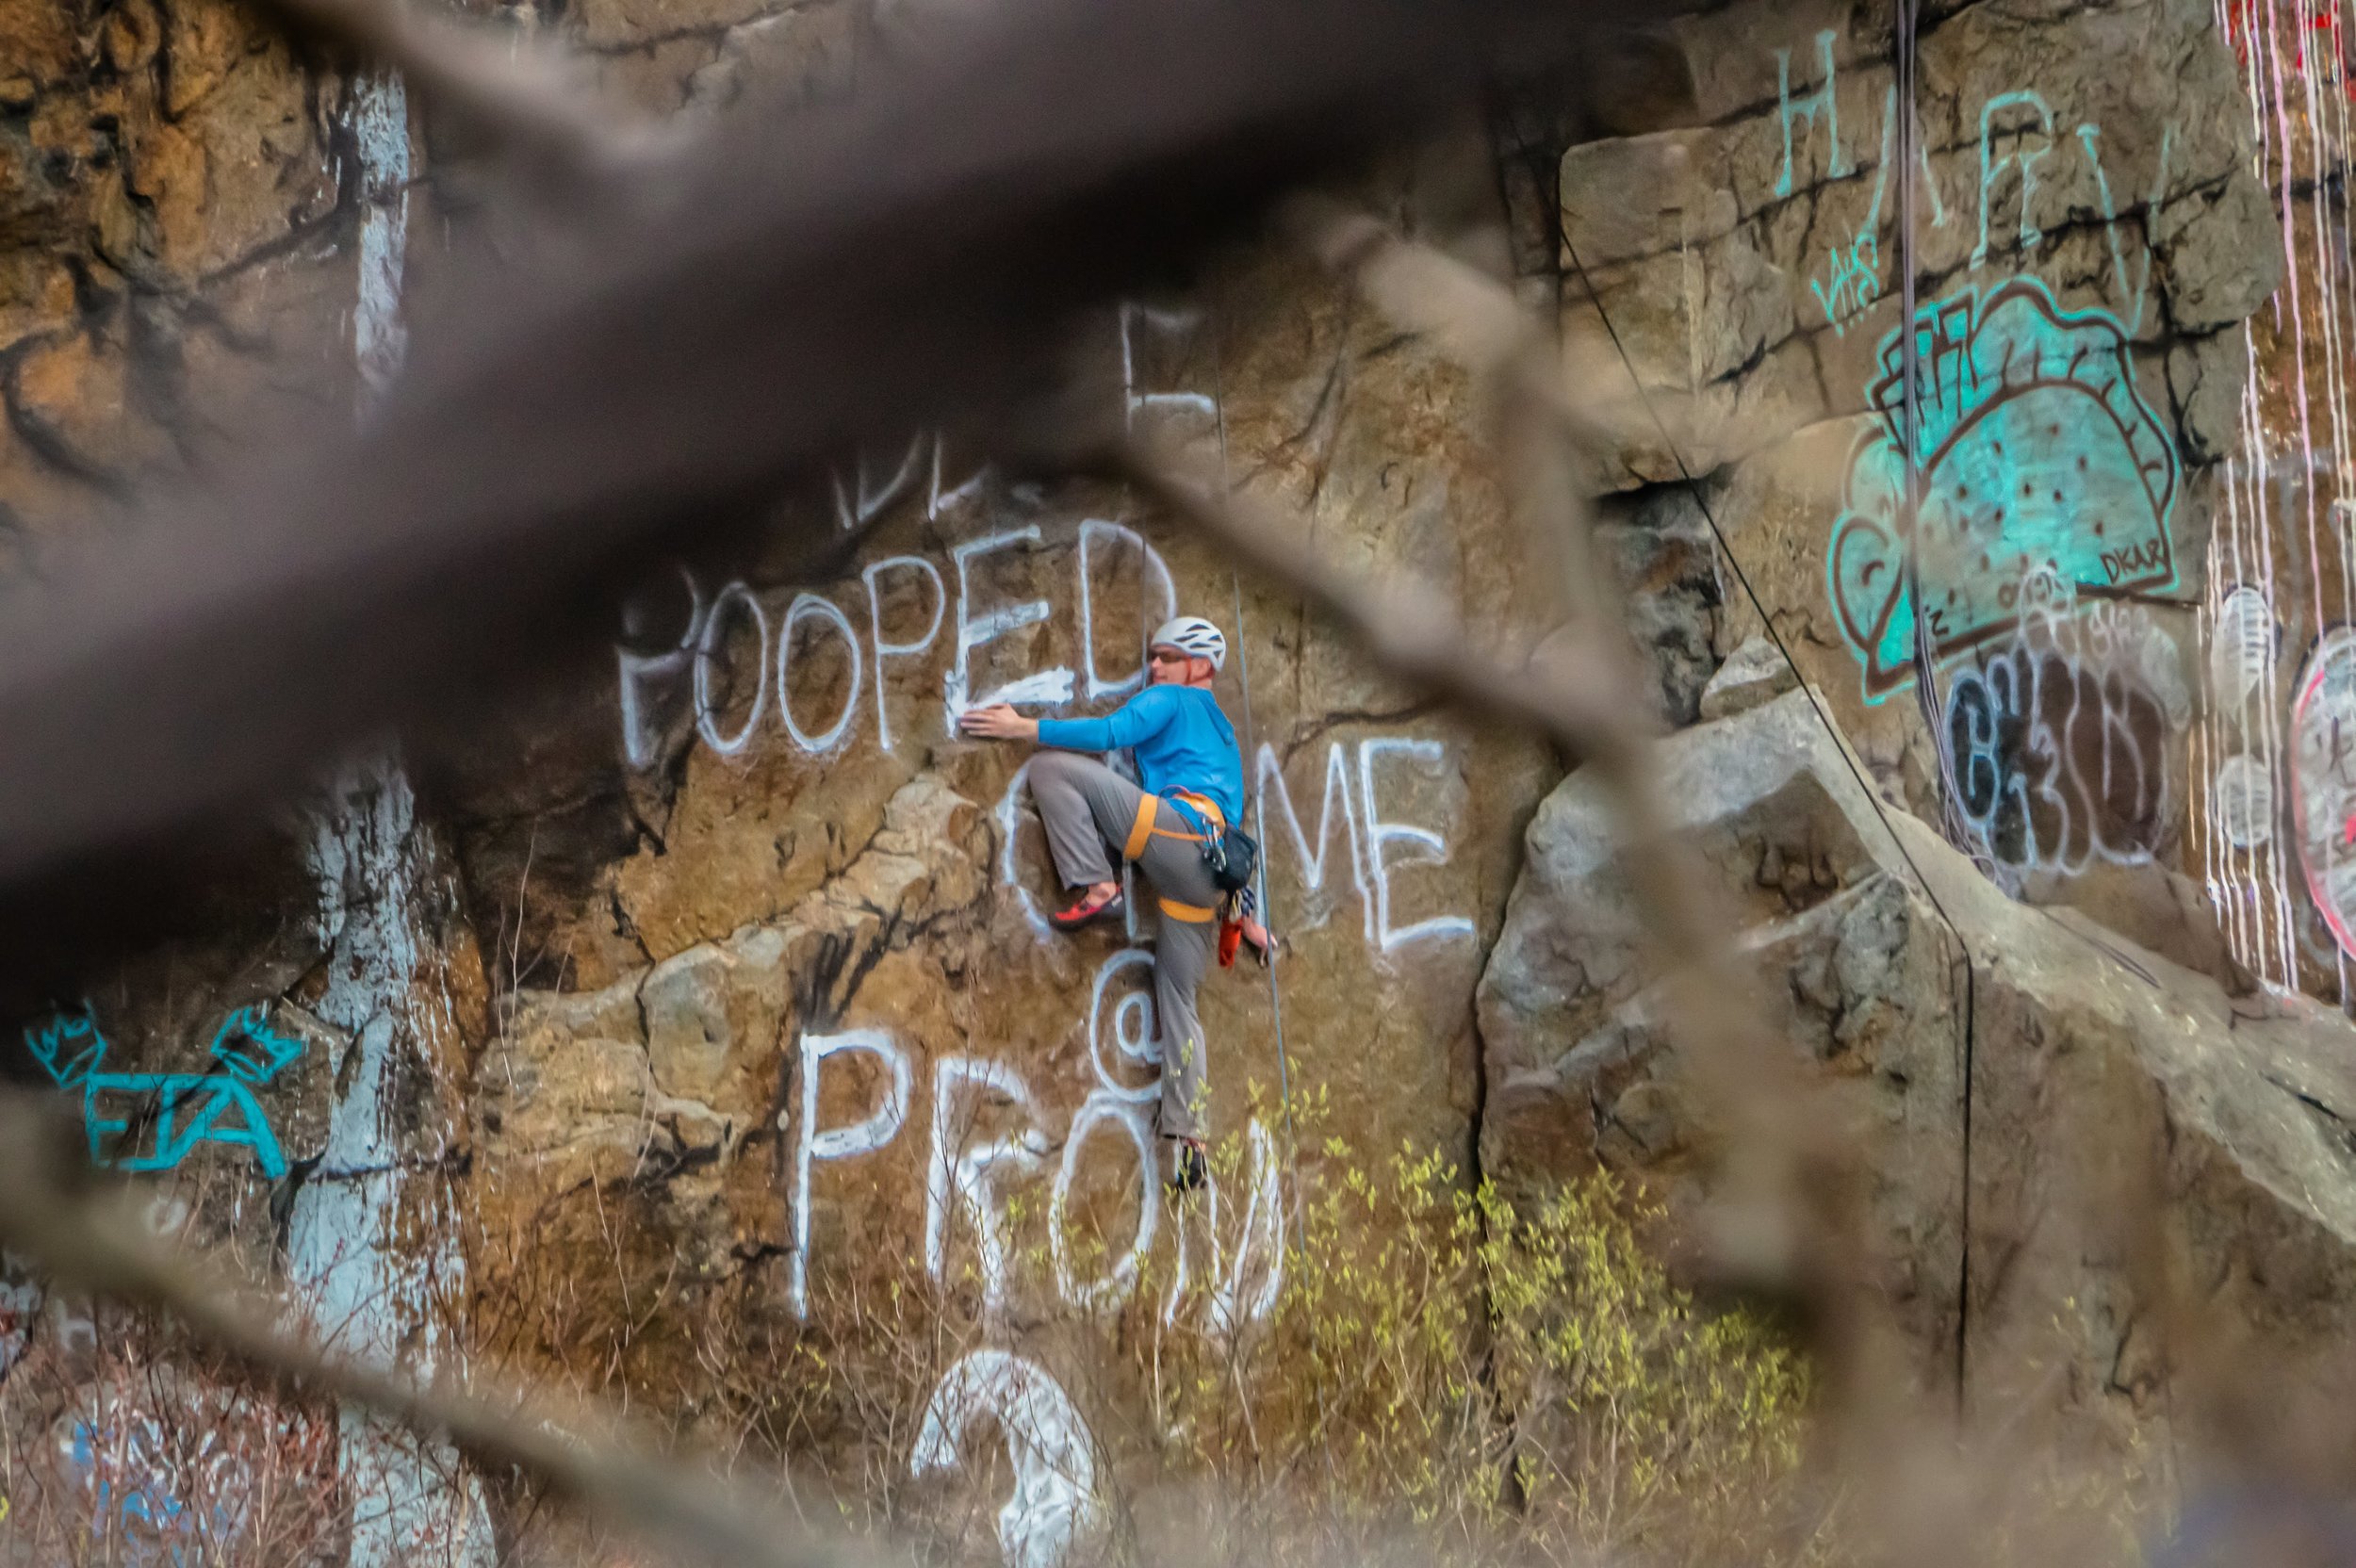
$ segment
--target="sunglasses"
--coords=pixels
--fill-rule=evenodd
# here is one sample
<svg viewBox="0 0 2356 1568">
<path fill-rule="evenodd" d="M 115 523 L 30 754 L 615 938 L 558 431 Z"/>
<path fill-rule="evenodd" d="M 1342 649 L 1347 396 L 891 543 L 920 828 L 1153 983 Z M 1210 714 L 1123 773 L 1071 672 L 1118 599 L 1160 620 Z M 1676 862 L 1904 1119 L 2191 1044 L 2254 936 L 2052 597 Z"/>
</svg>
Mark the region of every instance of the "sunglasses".
<svg viewBox="0 0 2356 1568">
<path fill-rule="evenodd" d="M 1177 664 L 1182 665 L 1187 663 L 1192 656 L 1179 650 L 1157 647 L 1149 651 L 1149 662 L 1156 664 Z"/>
</svg>

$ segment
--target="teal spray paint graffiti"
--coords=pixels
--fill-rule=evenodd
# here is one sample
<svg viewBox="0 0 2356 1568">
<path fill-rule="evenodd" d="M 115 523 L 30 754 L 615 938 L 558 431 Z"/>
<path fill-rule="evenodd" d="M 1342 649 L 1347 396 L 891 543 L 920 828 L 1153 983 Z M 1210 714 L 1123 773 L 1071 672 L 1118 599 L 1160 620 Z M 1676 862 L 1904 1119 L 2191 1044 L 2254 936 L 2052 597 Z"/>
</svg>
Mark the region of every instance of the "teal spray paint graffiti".
<svg viewBox="0 0 2356 1568">
<path fill-rule="evenodd" d="M 2066 312 L 2040 280 L 2020 277 L 1986 292 L 1975 286 L 1917 311 L 1922 509 L 1913 538 L 1902 538 L 1901 352 L 1896 330 L 1881 346 L 1882 375 L 1867 392 L 1881 423 L 1853 452 L 1844 502 L 1827 550 L 1827 591 L 1843 636 L 1861 664 L 1864 699 L 1875 704 L 1911 684 L 1917 608 L 1927 612 L 1931 646 L 1944 660 L 2009 635 L 2021 622 L 2023 580 L 2045 572 L 2081 594 L 2163 590 L 2177 580 L 2168 531 L 2181 474 L 2169 433 L 2137 394 L 2123 327 L 2106 311 Z M 1929 604 L 1914 606 L 1906 585 L 1918 574 Z"/>
<path fill-rule="evenodd" d="M 114 1073 L 101 1070 L 110 1045 L 87 1009 L 62 1013 L 24 1031 L 28 1052 L 59 1087 L 83 1090 L 86 1132 L 93 1163 L 138 1173 L 175 1169 L 198 1146 L 208 1143 L 250 1149 L 263 1174 L 273 1181 L 285 1176 L 287 1163 L 254 1092 L 303 1054 L 303 1043 L 270 1029 L 265 1007 L 248 1006 L 230 1013 L 208 1049 L 224 1071 L 213 1073 Z"/>
</svg>

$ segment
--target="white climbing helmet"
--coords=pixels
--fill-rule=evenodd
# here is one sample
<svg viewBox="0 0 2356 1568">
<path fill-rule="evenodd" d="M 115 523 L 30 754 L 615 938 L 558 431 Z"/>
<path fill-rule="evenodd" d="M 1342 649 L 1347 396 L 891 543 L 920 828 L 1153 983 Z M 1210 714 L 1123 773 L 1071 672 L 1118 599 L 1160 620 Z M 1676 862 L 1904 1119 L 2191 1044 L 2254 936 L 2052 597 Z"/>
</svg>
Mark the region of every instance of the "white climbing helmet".
<svg viewBox="0 0 2356 1568">
<path fill-rule="evenodd" d="M 1174 646 L 1191 656 L 1209 659 L 1215 671 L 1222 670 L 1226 652 L 1225 639 L 1218 628 L 1208 620 L 1194 616 L 1178 616 L 1164 623 L 1153 635 L 1148 646 Z"/>
</svg>

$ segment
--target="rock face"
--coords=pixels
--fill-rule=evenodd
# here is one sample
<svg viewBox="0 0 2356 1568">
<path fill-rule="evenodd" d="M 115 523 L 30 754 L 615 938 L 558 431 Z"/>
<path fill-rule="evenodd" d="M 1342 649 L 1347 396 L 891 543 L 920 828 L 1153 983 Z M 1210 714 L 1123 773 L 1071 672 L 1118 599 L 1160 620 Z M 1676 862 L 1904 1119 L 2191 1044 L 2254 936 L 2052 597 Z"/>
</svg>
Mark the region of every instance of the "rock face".
<svg viewBox="0 0 2356 1568">
<path fill-rule="evenodd" d="M 349 328 L 357 289 L 355 243 L 372 207 L 359 88 L 300 64 L 286 42 L 253 14 L 231 6 L 149 3 L 100 7 L 24 1 L 0 10 L 0 541 L 21 555 L 47 529 L 121 495 L 129 486 L 218 458 L 237 415 L 286 398 L 333 395 L 352 378 Z M 392 128 L 405 153 L 406 125 Z"/>
<path fill-rule="evenodd" d="M 626 1397 L 734 1450 L 811 1452 L 896 1511 L 980 1495 L 994 1428 L 1016 1490 L 987 1500 L 1006 1560 L 1049 1568 L 1099 1533 L 1169 1436 L 1140 1420 L 1143 1335 L 1244 1344 L 1278 1300 L 1301 1180 L 1408 1148 L 1455 1158 L 1521 1198 L 1600 1164 L 1695 1208 L 1713 1136 L 1683 1074 L 1593 788 L 1530 741 L 1466 725 L 1120 488 L 1009 477 L 952 431 L 853 451 L 774 505 L 777 531 L 830 540 L 832 565 L 795 576 L 773 539 L 729 560 L 659 566 L 614 613 L 611 670 L 532 695 L 496 734 L 356 761 L 285 822 L 178 939 L 100 974 L 59 974 L 0 1071 L 78 1102 L 94 1157 L 157 1182 L 159 1220 L 300 1289 L 365 1354 L 478 1359 Z M 2347 1026 L 2252 983 L 2315 988 L 2347 939 L 2342 751 L 2356 645 L 2257 564 L 2327 556 L 2338 482 L 2312 440 L 2291 479 L 2269 463 L 2346 417 L 2340 272 L 2315 287 L 2342 154 L 2312 124 L 2282 147 L 2252 142 L 2249 17 L 2191 1 L 1942 9 L 1921 41 L 1920 155 L 1902 166 L 1885 7 L 1746 0 L 1677 21 L 1619 105 L 1553 102 L 1484 146 L 1366 175 L 1365 204 L 1414 233 L 1457 242 L 1466 202 L 1436 169 L 1501 174 L 1464 252 L 1512 255 L 1612 437 L 1597 534 L 1655 678 L 1630 696 L 1669 730 L 1662 792 L 1722 882 L 1785 1038 L 1875 1143 L 1863 1165 L 1875 1255 L 1921 1385 L 2139 1422 L 2165 1409 L 2116 1238 L 2070 1199 L 2140 1160 L 2160 1170 L 2168 1239 L 2211 1295 L 2336 1389 L 2356 1208 Z M 236 416 L 283 396 L 356 401 L 401 368 L 402 287 L 452 228 L 502 222 L 501 191 L 387 79 L 333 76 L 213 0 L 0 5 L 0 555 L 15 569 L 127 489 L 221 459 Z M 1544 662 L 1549 610 L 1521 561 L 1473 394 L 1437 352 L 1272 240 L 1173 297 L 1108 311 L 1078 351 L 1126 423 L 1177 435 L 1352 567 L 1419 579 L 1500 659 Z M 1016 748 L 960 738 L 957 713 L 1000 699 L 1039 714 L 1102 714 L 1138 689 L 1148 630 L 1176 610 L 1222 623 L 1235 651 L 1216 692 L 1238 728 L 1282 962 L 1206 982 L 1219 1184 L 1183 1212 L 1158 1184 L 1152 916 L 1068 938 Z M 843 92 L 921 8 L 848 0 L 588 0 L 500 17 L 577 43 L 602 89 L 654 113 L 717 114 L 749 91 Z M 493 1558 L 482 1489 L 428 1482 L 445 1456 L 315 1412 L 309 1462 L 380 1508 L 348 1554 L 371 1568 L 442 1530 L 459 1561 Z M 0 1281 L 4 1419 L 54 1435 L 66 1396 L 22 1410 L 20 1363 L 102 1393 L 129 1375 L 43 1318 L 38 1285 Z M 1916 188 L 1915 319 L 1903 321 L 1899 210 Z M 1921 493 L 1904 482 L 1910 332 Z M 230 1408 L 191 1374 L 172 1408 Z"/>
<path fill-rule="evenodd" d="M 2119 1184 L 2157 1176 L 2153 1209 L 2183 1276 L 2267 1356 L 2334 1391 L 2351 1386 L 2345 1333 L 2356 1250 L 2356 1151 L 2345 1120 L 2356 1100 L 2345 1020 L 2300 997 L 2242 1006 L 2209 978 L 2128 942 L 2079 915 L 2010 901 L 1926 825 L 1866 793 L 1857 764 L 1796 691 L 1757 709 L 1680 733 L 1662 748 L 1663 791 L 1746 921 L 1742 946 L 1792 1050 L 1816 1063 L 1867 1141 L 1856 1161 L 1868 1184 L 1869 1239 L 1924 1389 L 1953 1388 L 1959 1339 L 1973 1409 L 2091 1416 L 2115 1428 L 2168 1418 L 2151 1327 L 2156 1306 L 2129 1279 Z M 1700 1200 L 1711 1134 L 1661 1023 L 1595 790 L 1576 776 L 1550 795 L 1530 826 L 1527 866 L 1480 990 L 1493 1101 L 1482 1135 L 1485 1167 L 1514 1184 L 1538 1184 L 1596 1162 L 1660 1185 L 1688 1210 Z"/>
<path fill-rule="evenodd" d="M 1746 4 L 1677 24 L 1703 127 L 1572 146 L 1561 162 L 1564 323 L 1616 432 L 1617 486 L 1659 485 L 1696 473 L 1746 586 L 1730 583 L 1716 648 L 1727 654 L 1769 615 L 1879 776 L 1955 832 L 2012 891 L 2103 910 L 2104 868 L 2156 863 L 2189 870 L 2190 815 L 2207 769 L 2192 764 L 2201 627 L 2194 624 L 2213 525 L 2236 508 L 2202 478 L 2236 443 L 2250 368 L 2244 320 L 2283 280 L 2284 254 L 2251 160 L 2251 122 L 2211 7 L 2170 4 L 2049 8 L 2029 17 L 1974 5 L 1943 17 L 1920 39 L 1916 156 L 1901 168 L 1888 14 L 1866 7 Z M 1901 211 L 1913 188 L 1921 520 L 1904 514 Z M 1914 691 L 1918 640 L 1939 676 L 1934 692 Z M 2069 732 L 2068 711 L 2111 739 Z"/>
<path fill-rule="evenodd" d="M 1272 923 L 1288 943 L 1272 981 L 1248 964 L 1205 983 L 1213 1126 L 1241 1152 L 1241 1181 L 1273 1180 L 1274 1134 L 1314 1097 L 1329 1133 L 1369 1152 L 1406 1141 L 1470 1156 L 1481 1091 L 1470 993 L 1511 882 L 1519 828 L 1554 773 L 1541 746 L 1467 729 L 1373 675 L 1292 606 L 1254 589 L 1117 492 L 1013 487 L 929 435 L 904 451 L 845 463 L 823 519 L 869 530 L 843 580 L 829 583 L 693 582 L 617 651 L 616 685 L 526 742 L 548 762 L 531 788 L 592 804 L 564 818 L 525 809 L 501 777 L 454 784 L 473 906 L 516 936 L 499 961 L 515 981 L 475 1081 L 476 1204 L 485 1299 L 524 1293 L 617 1316 L 642 1266 L 676 1278 L 668 1300 L 637 1331 L 641 1375 L 692 1380 L 697 1335 L 718 1315 L 749 1344 L 841 1331 L 849 1304 L 897 1278 L 941 1297 L 1019 1349 L 1025 1326 L 1126 1308 L 1180 1263 L 1180 1228 L 1159 1187 L 1150 898 L 1126 930 L 1058 936 L 1041 919 L 1059 896 L 1023 778 L 1024 750 L 956 737 L 954 713 L 1007 694 L 1038 713 L 1106 711 L 1138 686 L 1145 634 L 1176 609 L 1224 623 L 1235 647 L 1217 691 L 1243 743 Z M 1516 655 L 1537 640 L 1516 622 L 1508 528 L 1457 376 L 1363 315 L 1303 263 L 1269 256 L 1225 277 L 1188 311 L 1133 307 L 1104 322 L 1106 359 L 1126 368 L 1130 417 L 1223 437 L 1230 471 L 1301 513 L 1347 556 L 1443 585 Z M 1230 1297 L 1280 1253 L 1272 1199 L 1251 1234 L 1235 1195 L 1221 1237 Z M 620 1207 L 626 1269 L 599 1241 Z M 1410 446 L 1424 455 L 1403 471 L 1385 455 Z"/>
</svg>

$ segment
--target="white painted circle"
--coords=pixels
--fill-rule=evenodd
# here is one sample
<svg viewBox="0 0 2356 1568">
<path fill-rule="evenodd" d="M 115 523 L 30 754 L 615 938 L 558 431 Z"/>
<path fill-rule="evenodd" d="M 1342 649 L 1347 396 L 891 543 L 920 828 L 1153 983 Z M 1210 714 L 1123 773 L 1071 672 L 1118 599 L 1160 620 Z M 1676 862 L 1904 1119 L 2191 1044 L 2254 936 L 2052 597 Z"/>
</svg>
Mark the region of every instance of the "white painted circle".
<svg viewBox="0 0 2356 1568">
<path fill-rule="evenodd" d="M 792 602 L 779 627 L 777 647 L 778 704 L 785 727 L 796 745 L 807 754 L 829 752 L 843 740 L 856 714 L 864 674 L 862 646 L 846 613 L 830 600 L 814 594 L 801 593 Z M 832 727 L 816 738 L 805 733 L 793 714 L 788 677 L 794 629 L 802 618 L 813 615 L 834 624 L 851 654 L 851 677 L 840 715 Z"/>
<path fill-rule="evenodd" d="M 2239 707 L 2254 694 L 2267 689 L 2273 664 L 2275 633 L 2273 610 L 2264 589 L 2242 583 L 2230 590 L 2220 604 L 2211 631 L 2210 678 L 2221 703 Z"/>
<path fill-rule="evenodd" d="M 1144 965 L 1150 972 L 1154 959 L 1148 950 L 1132 948 L 1115 954 L 1099 968 L 1093 988 L 1088 1025 L 1091 1063 L 1103 1088 L 1121 1100 L 1144 1102 L 1159 1094 L 1160 1049 L 1153 1029 L 1153 1001 L 1149 991 L 1134 990 L 1119 997 L 1110 1006 L 1112 1058 L 1104 1051 L 1106 1001 L 1114 981 L 1123 971 Z M 1116 1070 L 1115 1057 L 1133 1065 L 1153 1069 L 1155 1075 L 1141 1085 L 1127 1084 Z"/>
<path fill-rule="evenodd" d="M 695 662 L 694 682 L 697 727 L 706 743 L 721 755 L 733 756 L 744 750 L 757 727 L 769 694 L 768 642 L 770 629 L 765 612 L 754 594 L 743 582 L 731 582 L 715 597 L 706 618 Z M 711 668 L 724 654 L 726 612 L 731 604 L 742 604 L 752 615 L 760 645 L 756 658 L 759 680 L 755 700 L 740 730 L 732 737 L 723 737 L 716 725 L 711 689 Z"/>
<path fill-rule="evenodd" d="M 2273 834 L 2275 793 L 2270 770 L 2247 754 L 2234 754 L 2218 768 L 2213 786 L 2212 806 L 2213 815 L 2228 841 L 2237 850 L 2250 850 L 2269 842 Z"/>
</svg>

